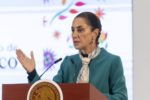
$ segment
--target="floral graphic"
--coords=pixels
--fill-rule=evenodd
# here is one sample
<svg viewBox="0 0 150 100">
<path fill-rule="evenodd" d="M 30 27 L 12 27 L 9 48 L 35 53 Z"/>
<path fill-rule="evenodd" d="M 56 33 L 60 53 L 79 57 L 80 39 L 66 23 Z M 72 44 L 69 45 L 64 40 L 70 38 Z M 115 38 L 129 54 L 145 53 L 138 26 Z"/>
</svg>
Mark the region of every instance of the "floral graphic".
<svg viewBox="0 0 150 100">
<path fill-rule="evenodd" d="M 53 64 L 55 60 L 55 56 L 53 52 L 50 50 L 45 50 L 43 54 L 44 59 L 43 64 L 44 62 L 44 67 L 47 68 L 51 66 L 51 64 Z"/>
</svg>

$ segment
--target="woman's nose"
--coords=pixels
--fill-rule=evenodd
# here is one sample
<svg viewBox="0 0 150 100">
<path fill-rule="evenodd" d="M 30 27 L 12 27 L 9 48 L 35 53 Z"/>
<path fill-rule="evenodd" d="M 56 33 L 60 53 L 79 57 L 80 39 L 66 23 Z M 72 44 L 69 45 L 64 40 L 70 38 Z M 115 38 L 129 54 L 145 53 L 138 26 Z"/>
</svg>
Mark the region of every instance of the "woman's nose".
<svg viewBox="0 0 150 100">
<path fill-rule="evenodd" d="M 72 37 L 75 37 L 73 38 L 78 37 L 78 35 L 77 31 L 73 31 L 75 32 L 72 32 Z"/>
</svg>

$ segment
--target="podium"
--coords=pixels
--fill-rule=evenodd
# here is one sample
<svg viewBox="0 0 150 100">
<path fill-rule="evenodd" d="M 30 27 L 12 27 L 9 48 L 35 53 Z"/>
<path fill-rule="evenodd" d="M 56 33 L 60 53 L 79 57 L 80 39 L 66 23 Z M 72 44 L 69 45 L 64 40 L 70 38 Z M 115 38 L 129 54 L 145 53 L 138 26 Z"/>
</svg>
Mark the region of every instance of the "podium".
<svg viewBox="0 0 150 100">
<path fill-rule="evenodd" d="M 58 84 L 60 87 L 63 93 L 63 100 L 107 100 L 106 96 L 105 96 L 101 93 L 93 86 L 91 84 L 85 83 L 78 84 L 74 83 L 61 83 L 63 84 Z M 25 100 L 27 99 L 27 95 L 28 91 L 32 84 L 3 84 L 2 87 L 2 100 Z"/>
</svg>

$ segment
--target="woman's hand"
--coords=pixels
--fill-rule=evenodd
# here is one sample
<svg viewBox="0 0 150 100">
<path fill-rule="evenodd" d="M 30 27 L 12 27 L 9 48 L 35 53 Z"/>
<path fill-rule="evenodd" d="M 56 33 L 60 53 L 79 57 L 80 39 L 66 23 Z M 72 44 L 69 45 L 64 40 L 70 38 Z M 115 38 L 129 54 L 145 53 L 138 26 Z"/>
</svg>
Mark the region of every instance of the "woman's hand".
<svg viewBox="0 0 150 100">
<path fill-rule="evenodd" d="M 16 52 L 17 58 L 21 64 L 28 73 L 32 72 L 35 68 L 35 62 L 34 55 L 32 51 L 31 52 L 30 54 L 31 58 L 27 57 L 23 52 L 21 49 L 16 49 Z"/>
</svg>

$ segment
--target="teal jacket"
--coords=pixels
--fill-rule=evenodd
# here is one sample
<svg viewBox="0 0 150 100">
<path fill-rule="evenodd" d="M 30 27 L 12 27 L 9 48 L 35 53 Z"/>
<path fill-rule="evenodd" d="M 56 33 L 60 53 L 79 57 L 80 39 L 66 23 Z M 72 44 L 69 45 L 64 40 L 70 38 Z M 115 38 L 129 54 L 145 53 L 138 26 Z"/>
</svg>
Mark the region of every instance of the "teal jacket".
<svg viewBox="0 0 150 100">
<path fill-rule="evenodd" d="M 108 52 L 103 48 L 101 48 L 101 52 L 100 53 L 96 58 L 92 59 L 89 65 L 90 74 L 89 77 L 89 83 L 96 87 L 96 88 L 109 98 L 108 100 L 128 100 L 127 91 L 124 74 L 122 63 L 120 57 L 112 54 Z M 77 79 L 78 74 L 82 66 L 82 63 L 78 53 L 74 55 L 65 57 L 65 58 L 61 65 L 60 69 L 57 74 L 53 79 L 55 82 L 60 83 L 75 83 Z M 39 78 L 38 74 L 36 74 L 36 75 L 30 83 L 32 83 L 38 80 Z"/>
</svg>

